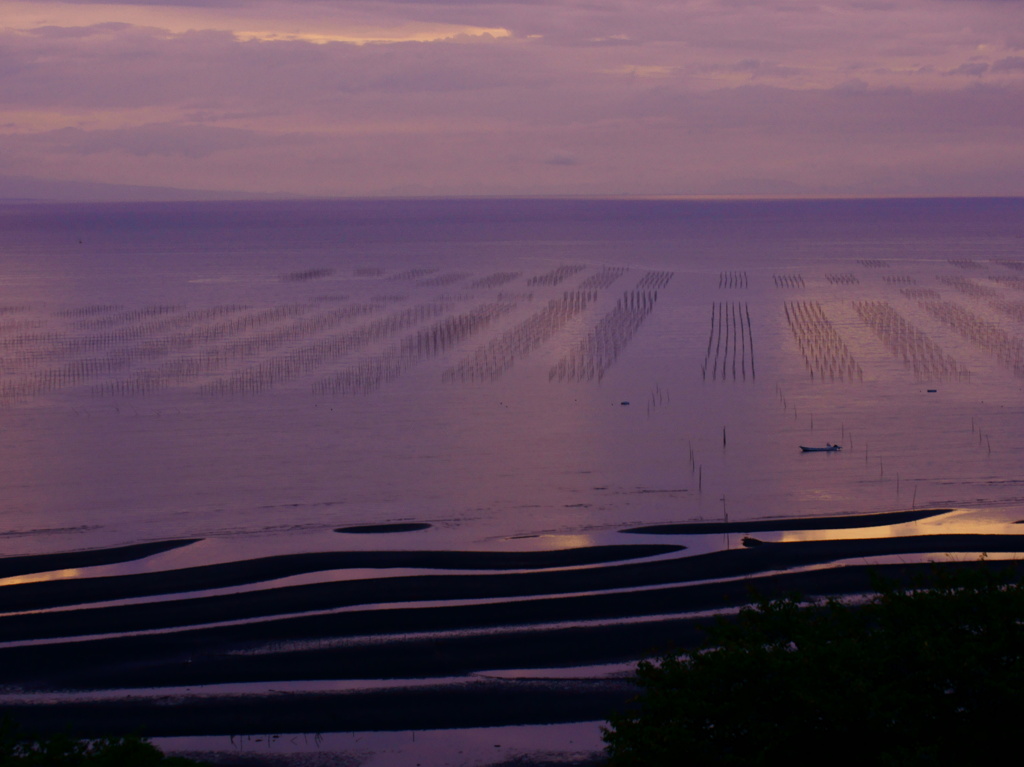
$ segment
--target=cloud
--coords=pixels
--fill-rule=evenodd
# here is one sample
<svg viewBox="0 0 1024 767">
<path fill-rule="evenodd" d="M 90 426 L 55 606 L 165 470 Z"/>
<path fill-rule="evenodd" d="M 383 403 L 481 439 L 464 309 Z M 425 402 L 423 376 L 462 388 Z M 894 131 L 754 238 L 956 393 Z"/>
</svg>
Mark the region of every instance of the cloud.
<svg viewBox="0 0 1024 767">
<path fill-rule="evenodd" d="M 744 178 L 791 189 L 896 188 L 900 169 L 951 187 L 958 174 L 976 184 L 984 167 L 1005 190 L 1008 168 L 1021 168 L 1021 149 L 1012 140 L 1024 100 L 1018 5 L 995 2 L 834 0 L 828 4 L 785 0 L 615 0 L 477 1 L 304 0 L 84 2 L 0 0 L 0 108 L 3 112 L 1 171 L 89 181 L 324 194 L 376 194 L 399 188 L 445 193 L 567 193 L 576 192 L 696 193 Z"/>
<path fill-rule="evenodd" d="M 291 143 L 294 137 L 286 135 L 266 137 L 253 131 L 188 124 L 163 123 L 120 129 L 83 130 L 78 128 L 65 128 L 38 135 L 41 141 L 49 144 L 52 151 L 81 155 L 104 153 L 142 157 L 156 156 L 185 158 L 191 160 L 203 159 L 220 152 L 230 151 L 234 152 L 265 148 L 274 144 Z"/>
<path fill-rule="evenodd" d="M 493 40 L 467 46 L 458 41 L 361 46 L 339 43 L 315 46 L 303 41 L 240 42 L 227 32 L 199 31 L 171 34 L 148 28 L 105 25 L 62 31 L 46 28 L 30 35 L 0 34 L 0 105 L 7 108 L 60 107 L 73 109 L 169 107 L 192 110 L 202 105 L 217 105 L 237 111 L 306 109 L 316 111 L 343 94 L 370 92 L 377 94 L 459 91 L 498 87 L 538 77 L 528 58 L 512 46 L 499 50 Z"/>
<path fill-rule="evenodd" d="M 974 61 L 965 63 L 953 69 L 947 71 L 946 74 L 951 75 L 962 75 L 975 77 L 979 77 L 986 73 L 989 69 L 989 63 L 980 61 Z"/>
<path fill-rule="evenodd" d="M 992 68 L 992 72 L 1019 72 L 1024 73 L 1024 57 L 1016 56 L 1011 56 L 999 60 L 993 63 Z"/>
</svg>

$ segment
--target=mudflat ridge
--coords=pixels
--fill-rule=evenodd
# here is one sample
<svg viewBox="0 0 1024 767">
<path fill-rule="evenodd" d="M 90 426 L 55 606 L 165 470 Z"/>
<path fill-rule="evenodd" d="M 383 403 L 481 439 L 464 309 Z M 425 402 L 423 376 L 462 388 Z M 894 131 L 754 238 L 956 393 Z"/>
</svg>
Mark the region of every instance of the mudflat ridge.
<svg viewBox="0 0 1024 767">
<path fill-rule="evenodd" d="M 596 547 L 557 552 L 343 552 L 299 555 L 118 577 L 10 585 L 0 589 L 0 686 L 29 695 L 4 701 L 8 714 L 34 727 L 55 728 L 72 719 L 96 733 L 139 732 L 148 735 L 300 730 L 379 729 L 551 722 L 602 718 L 629 699 L 631 686 L 620 678 L 549 679 L 544 669 L 622 663 L 699 643 L 710 612 L 796 592 L 809 597 L 864 592 L 880 577 L 901 583 L 927 579 L 937 568 L 1006 568 L 1020 577 L 1024 563 L 998 560 L 871 565 L 856 560 L 888 554 L 1024 551 L 1024 536 L 960 534 L 778 543 L 690 556 L 678 545 Z M 274 585 L 267 574 L 343 569 L 345 561 L 354 567 L 416 567 L 437 572 L 289 586 Z M 256 586 L 253 590 L 210 596 L 203 592 L 211 583 Z M 101 605 L 129 594 L 146 593 L 149 602 Z M 317 682 L 317 690 L 294 687 L 302 681 Z M 277 684 L 290 686 L 287 696 L 272 692 Z M 75 698 L 100 691 L 103 700 Z"/>
</svg>

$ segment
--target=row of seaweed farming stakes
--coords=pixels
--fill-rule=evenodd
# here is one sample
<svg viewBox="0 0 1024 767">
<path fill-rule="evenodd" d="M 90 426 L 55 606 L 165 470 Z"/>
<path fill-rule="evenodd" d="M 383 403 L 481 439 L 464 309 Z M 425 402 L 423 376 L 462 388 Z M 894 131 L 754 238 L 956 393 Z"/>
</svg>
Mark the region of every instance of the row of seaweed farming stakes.
<svg viewBox="0 0 1024 767">
<path fill-rule="evenodd" d="M 493 302 L 480 305 L 467 312 L 450 316 L 401 340 L 378 355 L 362 360 L 356 365 L 314 384 L 313 390 L 314 394 L 368 394 L 403 374 L 407 369 L 420 360 L 438 356 L 480 331 L 496 319 L 514 309 L 515 303 Z"/>
<path fill-rule="evenodd" d="M 627 291 L 617 302 L 615 307 L 600 320 L 591 332 L 549 370 L 549 381 L 554 379 L 572 381 L 592 380 L 596 377 L 599 382 L 629 343 L 644 321 L 653 310 L 658 297 L 657 291 Z"/>
<path fill-rule="evenodd" d="M 143 308 L 121 311 L 107 315 L 81 319 L 72 324 L 77 328 L 85 330 L 96 329 L 137 322 L 163 315 L 184 311 L 185 307 L 181 305 L 157 305 Z"/>
<path fill-rule="evenodd" d="M 13 320 L 6 320 L 0 321 L 0 342 L 2 342 L 2 338 L 8 334 L 22 333 L 29 330 L 37 330 L 45 325 L 45 321 L 38 319 L 15 319 Z"/>
<path fill-rule="evenodd" d="M 101 305 L 92 305 L 81 307 L 74 307 L 57 311 L 56 316 L 69 319 L 75 319 L 93 316 L 100 314 L 107 314 L 118 311 L 124 310 L 125 306 L 114 304 L 103 304 Z"/>
<path fill-rule="evenodd" d="M 366 278 L 381 277 L 385 274 L 385 270 L 380 267 L 356 267 L 353 271 L 353 275 L 358 278 Z"/>
<path fill-rule="evenodd" d="M 1019 271 L 1024 271 L 1024 261 L 1018 260 L 1000 260 L 996 262 L 996 263 L 1007 268 Z"/>
<path fill-rule="evenodd" d="M 208 343 L 215 340 L 218 327 L 231 328 L 234 334 L 255 327 L 259 320 L 254 316 L 240 321 L 235 320 L 208 326 L 200 324 L 219 320 L 232 314 L 237 315 L 252 311 L 250 306 L 233 305 L 176 313 L 166 317 L 119 327 L 100 334 L 66 338 L 60 345 L 59 353 L 64 354 L 96 353 L 103 350 L 136 344 L 128 352 L 141 356 L 159 356 L 200 343 Z M 296 315 L 301 311 L 296 304 L 273 309 L 269 316 L 278 319 Z"/>
<path fill-rule="evenodd" d="M 565 280 L 584 270 L 585 266 L 575 265 L 562 265 L 544 274 L 529 278 L 527 282 L 528 286 L 546 286 L 555 287 Z"/>
<path fill-rule="evenodd" d="M 959 276 L 938 276 L 937 281 L 965 295 L 975 298 L 993 298 L 999 295 L 998 291 L 991 287 L 979 284 L 973 280 Z"/>
<path fill-rule="evenodd" d="M 635 290 L 658 290 L 667 287 L 674 276 L 674 272 L 670 271 L 649 271 L 640 279 L 635 287 Z"/>
<path fill-rule="evenodd" d="M 748 288 L 748 276 L 746 271 L 725 271 L 720 273 L 718 288 L 723 289 Z"/>
<path fill-rule="evenodd" d="M 4 398 L 24 398 L 79 384 L 174 354 L 182 355 L 158 365 L 144 368 L 120 380 L 93 386 L 93 395 L 125 395 L 148 394 L 217 373 L 227 367 L 252 358 L 262 359 L 258 365 L 203 388 L 206 393 L 256 392 L 332 361 L 373 341 L 442 312 L 441 307 L 410 309 L 356 331 L 335 335 L 265 360 L 267 354 L 285 345 L 320 336 L 363 315 L 378 311 L 381 305 L 361 303 L 302 317 L 307 308 L 292 305 L 245 313 L 214 324 L 201 324 L 167 336 L 155 337 L 151 334 L 223 315 L 228 311 L 242 312 L 246 307 L 218 307 L 180 314 L 143 324 L 137 330 L 121 328 L 96 338 L 72 339 L 53 333 L 49 353 L 65 354 L 103 350 L 105 355 L 70 360 L 46 370 L 22 371 L 23 380 L 8 380 L 0 391 Z M 290 319 L 288 324 L 267 330 L 258 329 Z M 22 362 L 39 362 L 35 357 Z"/>
<path fill-rule="evenodd" d="M 826 275 L 826 280 L 831 284 L 838 285 L 850 286 L 859 284 L 859 279 L 852 273 L 831 273 Z"/>
<path fill-rule="evenodd" d="M 1006 276 L 1001 275 L 997 276 L 990 276 L 989 279 L 1001 285 L 1017 291 L 1021 291 L 1024 292 L 1024 277 L 1016 276 Z"/>
<path fill-rule="evenodd" d="M 842 338 L 817 301 L 795 301 L 784 303 L 785 315 L 812 379 L 836 381 L 855 380 L 863 381 L 863 371 L 852 355 Z"/>
<path fill-rule="evenodd" d="M 940 299 L 940 293 L 936 290 L 931 288 L 917 287 L 905 288 L 900 289 L 900 294 L 907 298 L 918 300 L 927 299 Z"/>
<path fill-rule="evenodd" d="M 561 298 L 551 299 L 545 307 L 482 346 L 442 374 L 442 381 L 461 381 L 494 380 L 510 369 L 518 359 L 524 358 L 559 331 L 571 320 L 585 310 L 597 297 L 596 291 L 573 291 L 563 293 Z"/>
<path fill-rule="evenodd" d="M 417 286 L 426 288 L 441 287 L 445 287 L 463 281 L 471 275 L 465 272 L 453 272 L 451 273 L 443 274 L 428 278 L 417 282 Z"/>
<path fill-rule="evenodd" d="M 1021 322 L 1024 322 L 1024 302 L 1016 301 L 999 301 L 992 304 L 996 309 Z"/>
<path fill-rule="evenodd" d="M 470 284 L 470 287 L 476 289 L 487 289 L 500 287 L 515 280 L 521 276 L 521 272 L 497 272 L 487 276 L 477 279 Z"/>
<path fill-rule="evenodd" d="M 854 301 L 853 306 L 858 315 L 870 328 L 895 357 L 901 358 L 905 367 L 912 371 L 918 380 L 970 380 L 970 371 L 947 354 L 933 341 L 885 301 Z"/>
<path fill-rule="evenodd" d="M 972 259 L 948 259 L 950 264 L 959 268 L 967 270 L 975 270 L 983 268 L 978 262 Z"/>
<path fill-rule="evenodd" d="M 44 349 L 55 347 L 67 337 L 61 332 L 43 330 L 35 332 L 19 332 L 15 335 L 8 337 L 0 337 L 0 350 L 4 355 L 13 354 L 20 350 L 26 350 L 28 356 L 42 353 Z"/>
<path fill-rule="evenodd" d="M 134 365 L 188 349 L 199 343 L 210 343 L 216 336 L 215 327 L 203 326 L 169 336 L 157 337 L 154 333 L 180 327 L 186 323 L 224 315 L 219 307 L 170 317 L 135 326 L 120 327 L 100 336 L 70 337 L 60 334 L 47 345 L 38 344 L 26 350 L 18 350 L 2 358 L 7 374 L 26 376 L 26 380 L 13 385 L 8 393 L 18 392 L 17 396 L 31 396 L 86 382 L 91 378 L 116 373 Z M 236 319 L 220 326 L 235 333 L 252 325 Z M 289 313 L 270 309 L 267 314 L 279 317 Z M 47 370 L 37 370 L 42 363 L 57 365 Z M 102 355 L 75 359 L 67 359 L 82 354 Z"/>
<path fill-rule="evenodd" d="M 57 367 L 32 373 L 28 377 L 14 381 L 7 381 L 0 385 L 0 400 L 14 400 L 46 394 L 64 388 L 79 385 L 94 377 L 112 374 L 127 365 L 126 360 L 112 356 L 104 359 L 88 359 L 76 360 Z"/>
<path fill-rule="evenodd" d="M 172 348 L 179 353 L 198 347 L 193 353 L 185 354 L 152 367 L 137 371 L 126 378 L 94 389 L 94 393 L 121 396 L 153 393 L 175 385 L 189 383 L 273 351 L 288 343 L 331 331 L 338 326 L 379 310 L 379 304 L 355 304 L 305 317 L 306 308 L 300 305 L 275 307 L 251 313 L 211 326 L 201 327 L 171 338 L 174 342 L 161 345 L 164 351 Z"/>
<path fill-rule="evenodd" d="M 331 310 L 318 312 L 309 316 L 300 315 L 287 324 L 277 327 L 234 341 L 226 350 L 231 355 L 240 359 L 258 358 L 267 353 L 272 352 L 288 344 L 296 342 L 301 343 L 312 337 L 329 332 L 356 319 L 380 311 L 380 305 L 373 303 L 347 305 Z"/>
<path fill-rule="evenodd" d="M 439 271 L 438 268 L 422 267 L 418 267 L 405 270 L 394 274 L 387 278 L 388 281 L 413 281 L 422 279 L 434 274 Z"/>
<path fill-rule="evenodd" d="M 902 285 L 916 285 L 916 279 L 910 275 L 902 274 L 897 274 L 895 275 L 885 275 L 882 277 L 883 281 L 889 284 Z"/>
<path fill-rule="evenodd" d="M 335 269 L 331 268 L 318 268 L 298 271 L 281 275 L 280 280 L 284 282 L 302 282 L 326 278 L 335 275 Z"/>
<path fill-rule="evenodd" d="M 578 286 L 578 290 L 590 290 L 607 289 L 629 270 L 625 267 L 607 267 L 583 280 Z"/>
<path fill-rule="evenodd" d="M 654 388 L 651 392 L 646 404 L 646 416 L 649 418 L 653 412 L 663 405 L 670 404 L 670 396 L 668 391 L 661 389 L 660 384 L 656 383 Z"/>
<path fill-rule="evenodd" d="M 774 274 L 773 279 L 774 283 L 777 288 L 782 288 L 801 289 L 805 288 L 805 282 L 801 274 Z"/>
<path fill-rule="evenodd" d="M 748 364 L 751 380 L 756 378 L 751 318 L 748 304 L 735 302 L 716 302 L 712 307 L 708 346 L 705 359 L 702 365 L 702 378 L 706 381 L 708 372 L 712 372 L 712 380 L 746 380 Z"/>
<path fill-rule="evenodd" d="M 447 317 L 429 327 L 418 331 L 402 340 L 399 345 L 399 350 L 402 357 L 416 360 L 440 355 L 479 331 L 501 316 L 515 309 L 515 304 L 507 302 L 491 302 L 477 306 L 468 312 Z"/>
<path fill-rule="evenodd" d="M 888 261 L 881 259 L 858 259 L 857 263 L 862 266 L 868 268 L 887 268 L 891 265 Z"/>
<path fill-rule="evenodd" d="M 952 302 L 944 301 L 926 301 L 921 303 L 922 307 L 935 317 L 955 330 L 962 336 L 994 356 L 1018 377 L 1024 377 L 1024 340 L 1017 336 L 1013 336 L 997 325 Z"/>
<path fill-rule="evenodd" d="M 383 340 L 436 317 L 447 311 L 447 305 L 438 301 L 404 309 L 341 332 L 332 332 L 305 343 L 297 348 L 260 359 L 257 363 L 233 374 L 203 385 L 201 389 L 204 393 L 224 395 L 245 394 L 256 394 L 336 362 L 344 357 L 363 350 L 369 345 Z M 368 315 L 380 310 L 379 305 L 358 305 L 353 307 L 348 319 Z"/>
</svg>

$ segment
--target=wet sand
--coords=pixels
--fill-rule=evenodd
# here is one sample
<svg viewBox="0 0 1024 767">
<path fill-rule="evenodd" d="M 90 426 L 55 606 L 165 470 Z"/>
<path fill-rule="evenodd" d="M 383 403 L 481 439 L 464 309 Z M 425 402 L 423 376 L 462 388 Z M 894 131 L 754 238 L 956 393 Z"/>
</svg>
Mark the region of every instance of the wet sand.
<svg viewBox="0 0 1024 767">
<path fill-rule="evenodd" d="M 953 509 L 923 509 L 919 510 L 822 517 L 808 517 L 784 519 L 761 519 L 730 522 L 704 522 L 646 526 L 624 529 L 623 533 L 656 535 L 711 534 L 742 532 L 765 532 L 852 529 L 917 521 L 948 513 Z"/>
<path fill-rule="evenodd" d="M 964 552 L 1023 552 L 1024 535 L 932 535 L 765 544 L 754 548 L 685 556 L 679 546 L 611 546 L 548 552 L 343 552 L 280 557 L 139 575 L 13 585 L 0 588 L 2 608 L 39 611 L 0 617 L 0 641 L 25 644 L 0 647 L 0 686 L 39 695 L 31 701 L 7 699 L 2 706 L 9 715 L 35 729 L 60 729 L 73 720 L 84 734 L 130 732 L 157 735 L 435 728 L 603 719 L 612 710 L 627 704 L 632 689 L 627 681 L 611 678 L 549 679 L 538 669 L 623 663 L 699 643 L 708 618 L 697 613 L 748 604 L 757 599 L 798 593 L 808 597 L 869 591 L 877 577 L 908 583 L 934 575 L 936 564 L 847 564 L 809 571 L 798 568 L 883 555 Z M 225 595 L 188 594 L 214 583 L 239 585 L 266 581 L 269 573 L 306 573 L 346 566 L 417 567 L 438 573 L 278 587 Z M 1020 576 L 1024 565 L 1018 561 L 944 562 L 941 568 L 1007 568 Z M 129 593 L 162 597 L 152 603 L 86 606 L 85 602 L 120 598 Z M 121 691 L 105 700 L 73 700 L 66 691 Z M 293 684 L 302 681 L 338 680 L 334 691 L 312 691 Z M 485 672 L 506 669 L 521 678 L 495 679 Z M 378 680 L 418 680 L 385 689 Z M 261 683 L 241 690 L 206 686 Z M 81 605 L 48 613 L 54 605 Z"/>
<path fill-rule="evenodd" d="M 85 551 L 0 558 L 0 579 L 35 573 L 122 563 L 143 558 L 197 542 L 200 539 L 180 539 Z"/>
<path fill-rule="evenodd" d="M 17 584 L 0 589 L 0 611 L 4 612 L 204 590 L 228 588 L 323 571 L 364 568 L 381 569 L 409 568 L 451 570 L 524 570 L 569 567 L 648 557 L 681 551 L 684 547 L 676 545 L 636 545 L 632 546 L 601 546 L 555 551 L 517 552 L 406 551 L 324 552 L 275 556 L 229 563 L 205 565 L 163 572 Z M 65 569 L 59 565 L 53 569 Z"/>
</svg>

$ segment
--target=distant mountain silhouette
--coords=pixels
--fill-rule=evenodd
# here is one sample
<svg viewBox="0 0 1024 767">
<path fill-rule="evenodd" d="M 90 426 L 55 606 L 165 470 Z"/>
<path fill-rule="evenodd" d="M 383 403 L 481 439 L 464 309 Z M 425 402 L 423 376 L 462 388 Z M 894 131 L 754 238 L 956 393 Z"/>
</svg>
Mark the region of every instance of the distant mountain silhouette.
<svg viewBox="0 0 1024 767">
<path fill-rule="evenodd" d="M 281 194 L 262 195 L 236 191 L 217 191 L 134 185 L 111 184 L 77 181 L 66 181 L 43 179 L 25 176 L 10 176 L 0 175 L 0 201 L 107 202 L 205 200 L 240 200 L 282 198 L 294 196 Z"/>
</svg>

